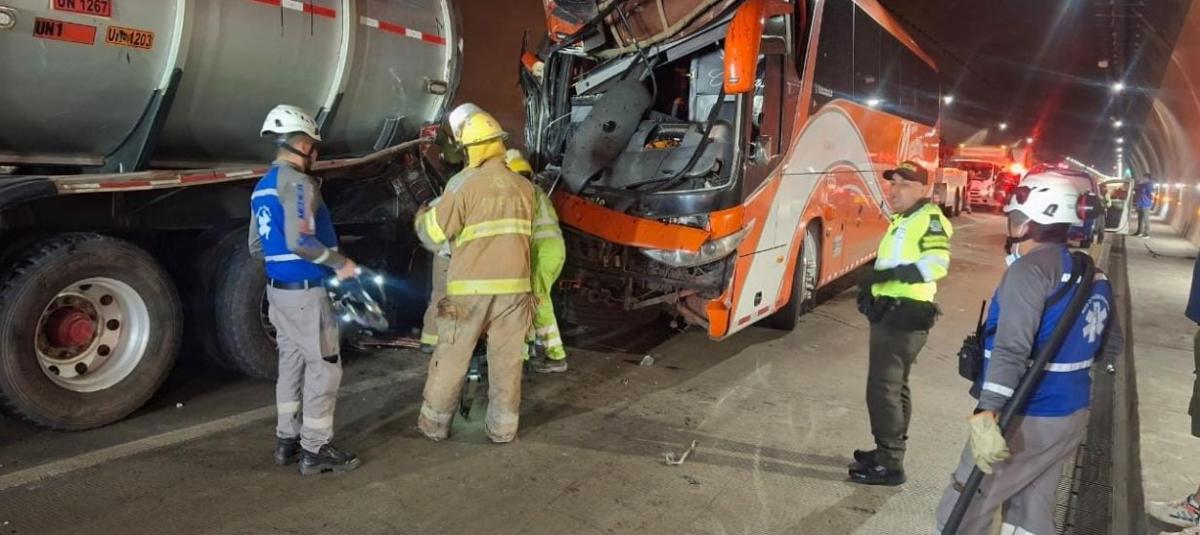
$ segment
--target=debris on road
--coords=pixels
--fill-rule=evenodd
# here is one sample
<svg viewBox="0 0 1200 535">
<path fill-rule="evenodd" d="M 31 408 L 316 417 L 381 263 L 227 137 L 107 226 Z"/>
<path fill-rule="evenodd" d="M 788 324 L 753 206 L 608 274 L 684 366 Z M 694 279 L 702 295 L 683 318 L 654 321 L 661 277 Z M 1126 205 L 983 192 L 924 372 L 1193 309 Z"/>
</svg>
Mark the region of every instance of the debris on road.
<svg viewBox="0 0 1200 535">
<path fill-rule="evenodd" d="M 683 452 L 680 456 L 676 457 L 673 453 L 669 452 L 664 454 L 665 464 L 669 466 L 677 466 L 682 465 L 697 446 L 698 442 L 697 440 L 693 440 L 687 450 Z"/>
<path fill-rule="evenodd" d="M 650 355 L 646 355 L 641 359 L 640 366 L 650 367 L 654 365 L 655 359 Z"/>
</svg>

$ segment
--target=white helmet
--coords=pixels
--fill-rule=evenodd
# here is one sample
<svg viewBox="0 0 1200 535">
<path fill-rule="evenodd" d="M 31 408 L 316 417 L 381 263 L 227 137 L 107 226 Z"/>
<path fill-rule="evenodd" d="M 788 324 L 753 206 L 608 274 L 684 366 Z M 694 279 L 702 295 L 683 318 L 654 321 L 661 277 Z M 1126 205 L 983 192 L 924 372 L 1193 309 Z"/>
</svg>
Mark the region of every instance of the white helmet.
<svg viewBox="0 0 1200 535">
<path fill-rule="evenodd" d="M 462 130 L 468 118 L 475 114 L 483 112 L 481 108 L 472 103 L 464 103 L 452 110 L 448 118 L 448 124 L 455 139 L 461 139 Z"/>
<path fill-rule="evenodd" d="M 260 134 L 261 136 L 274 135 L 286 135 L 296 133 L 303 133 L 316 141 L 321 141 L 318 127 L 314 119 L 303 109 L 292 105 L 280 104 L 271 110 L 264 121 Z"/>
<path fill-rule="evenodd" d="M 1028 175 L 1012 192 L 1004 209 L 1005 214 L 1015 211 L 1022 213 L 1032 221 L 1043 225 L 1062 224 L 1079 225 L 1083 223 L 1080 204 L 1083 193 L 1076 184 L 1077 178 L 1057 170 L 1049 170 Z"/>
</svg>

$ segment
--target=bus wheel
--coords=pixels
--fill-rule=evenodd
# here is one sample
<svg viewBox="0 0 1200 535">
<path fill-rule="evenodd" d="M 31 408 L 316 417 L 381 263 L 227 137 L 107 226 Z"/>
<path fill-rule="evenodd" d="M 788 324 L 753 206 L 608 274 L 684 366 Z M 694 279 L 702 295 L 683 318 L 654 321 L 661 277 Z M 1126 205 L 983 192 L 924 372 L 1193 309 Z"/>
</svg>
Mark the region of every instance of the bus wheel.
<svg viewBox="0 0 1200 535">
<path fill-rule="evenodd" d="M 0 404 L 6 411 L 43 426 L 65 430 L 88 429 L 120 420 L 142 405 L 158 389 L 172 367 L 180 345 L 182 317 L 179 299 L 170 277 L 147 252 L 127 242 L 95 234 L 81 233 L 61 235 L 38 242 L 19 256 L 7 270 L 0 285 Z"/>
<path fill-rule="evenodd" d="M 808 224 L 798 256 L 788 303 L 763 321 L 763 325 L 770 328 L 790 331 L 795 329 L 800 316 L 814 307 L 817 284 L 820 272 L 820 237 L 819 222 L 813 221 Z"/>
<path fill-rule="evenodd" d="M 242 238 L 221 241 L 214 255 L 224 260 L 222 266 L 214 274 L 212 292 L 208 298 L 212 301 L 212 334 L 220 360 L 230 363 L 238 371 L 253 378 L 274 379 L 278 372 L 278 352 L 275 341 L 275 331 L 269 320 L 266 296 L 267 278 L 260 259 L 250 256 L 245 237 L 248 231 L 244 227 L 230 233 Z"/>
</svg>

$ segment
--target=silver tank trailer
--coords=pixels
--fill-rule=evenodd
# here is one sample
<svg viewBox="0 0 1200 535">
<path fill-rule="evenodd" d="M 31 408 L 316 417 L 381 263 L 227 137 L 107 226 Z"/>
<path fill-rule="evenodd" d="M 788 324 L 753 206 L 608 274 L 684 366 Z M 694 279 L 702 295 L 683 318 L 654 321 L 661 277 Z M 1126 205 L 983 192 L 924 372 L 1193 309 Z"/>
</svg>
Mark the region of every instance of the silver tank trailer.
<svg viewBox="0 0 1200 535">
<path fill-rule="evenodd" d="M 449 0 L 0 0 L 0 164 L 56 164 L 105 167 L 114 171 L 132 171 L 127 161 L 138 161 L 135 167 L 204 167 L 269 160 L 274 149 L 257 136 L 264 115 L 277 103 L 295 104 L 316 112 L 325 138 L 323 156 L 367 153 L 415 137 L 421 125 L 439 119 L 456 87 L 461 49 L 456 13 Z M 154 147 L 133 160 L 122 156 L 139 145 Z"/>
</svg>

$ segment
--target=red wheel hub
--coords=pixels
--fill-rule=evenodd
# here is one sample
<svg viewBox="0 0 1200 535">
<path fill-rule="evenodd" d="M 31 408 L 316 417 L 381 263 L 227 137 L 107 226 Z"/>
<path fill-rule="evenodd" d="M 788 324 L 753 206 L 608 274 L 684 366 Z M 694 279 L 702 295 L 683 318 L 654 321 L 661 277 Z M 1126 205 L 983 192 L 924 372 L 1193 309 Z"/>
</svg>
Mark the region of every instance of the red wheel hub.
<svg viewBox="0 0 1200 535">
<path fill-rule="evenodd" d="M 55 312 L 48 318 L 45 331 L 49 342 L 54 346 L 61 348 L 70 348 L 85 345 L 91 341 L 96 331 L 96 325 L 90 316 L 80 310 L 71 308 L 66 308 Z"/>
</svg>

